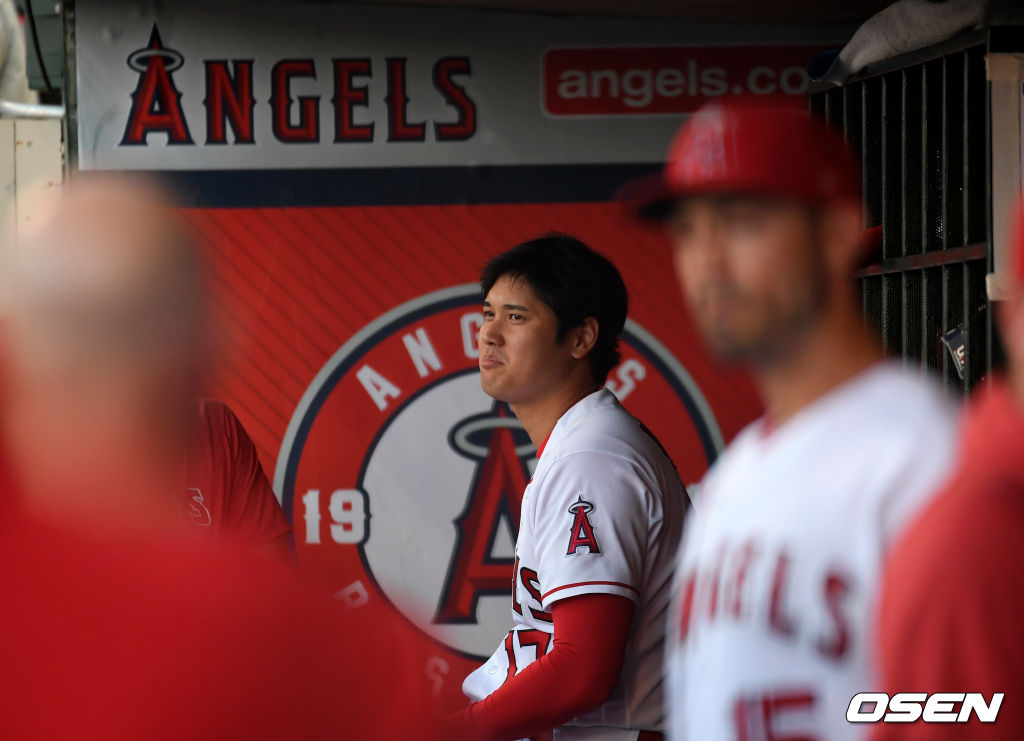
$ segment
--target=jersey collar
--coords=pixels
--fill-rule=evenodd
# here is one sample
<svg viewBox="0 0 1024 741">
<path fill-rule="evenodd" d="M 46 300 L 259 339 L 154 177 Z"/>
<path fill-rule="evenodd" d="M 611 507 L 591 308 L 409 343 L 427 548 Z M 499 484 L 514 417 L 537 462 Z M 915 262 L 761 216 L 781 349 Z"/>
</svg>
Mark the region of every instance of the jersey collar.
<svg viewBox="0 0 1024 741">
<path fill-rule="evenodd" d="M 551 438 L 551 434 L 550 432 L 538 448 L 536 454 L 537 459 L 540 459 L 546 446 Z"/>
<path fill-rule="evenodd" d="M 589 394 L 577 402 L 563 414 L 547 437 L 538 448 L 537 455 L 538 460 L 553 437 L 560 440 L 566 429 L 573 424 L 573 420 L 581 414 L 585 414 L 590 409 L 597 406 L 617 403 L 616 397 L 604 387 Z"/>
</svg>

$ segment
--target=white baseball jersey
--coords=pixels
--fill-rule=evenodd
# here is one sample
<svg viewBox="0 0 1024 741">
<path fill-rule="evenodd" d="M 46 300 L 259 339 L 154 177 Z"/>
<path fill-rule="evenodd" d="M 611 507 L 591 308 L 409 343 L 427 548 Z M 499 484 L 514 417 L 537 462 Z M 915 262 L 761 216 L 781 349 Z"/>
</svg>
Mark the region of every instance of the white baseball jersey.
<svg viewBox="0 0 1024 741">
<path fill-rule="evenodd" d="M 553 602 L 580 595 L 600 593 L 623 596 L 637 604 L 621 679 L 610 700 L 556 731 L 555 738 L 636 739 L 637 729 L 658 731 L 663 727 L 662 687 L 665 627 L 671 595 L 672 575 L 688 498 L 674 466 L 656 440 L 619 403 L 612 393 L 603 389 L 584 398 L 561 416 L 544 447 L 534 475 L 524 492 L 513 582 L 513 627 L 489 661 L 466 678 L 462 690 L 474 700 L 481 700 L 553 647 L 553 626 L 550 611 Z"/>
<path fill-rule="evenodd" d="M 881 362 L 827 394 L 773 430 L 762 420 L 745 428 L 705 476 L 684 539 L 669 631 L 668 694 L 670 737 L 676 741 L 758 741 L 796 739 L 803 741 L 860 738 L 870 726 L 848 724 L 847 707 L 855 693 L 878 689 L 873 668 L 873 617 L 884 553 L 948 472 L 954 453 L 954 406 L 939 386 L 893 364 Z"/>
</svg>

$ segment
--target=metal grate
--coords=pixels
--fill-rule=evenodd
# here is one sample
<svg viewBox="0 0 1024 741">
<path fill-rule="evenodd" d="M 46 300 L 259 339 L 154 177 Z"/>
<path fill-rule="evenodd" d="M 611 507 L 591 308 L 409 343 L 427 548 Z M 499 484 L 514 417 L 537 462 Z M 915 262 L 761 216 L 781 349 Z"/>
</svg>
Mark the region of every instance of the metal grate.
<svg viewBox="0 0 1024 741">
<path fill-rule="evenodd" d="M 878 261 L 859 272 L 866 322 L 880 333 L 888 353 L 902 357 L 908 365 L 939 372 L 945 382 L 966 394 L 988 370 L 989 313 L 986 305 L 985 278 L 990 247 L 989 148 L 989 104 L 985 65 L 986 46 L 983 42 L 859 77 L 843 86 L 812 93 L 811 109 L 842 130 L 862 163 L 866 227 L 882 226 L 882 248 Z M 945 348 L 942 334 L 959 327 L 963 331 L 965 360 L 962 379 L 951 354 Z"/>
</svg>

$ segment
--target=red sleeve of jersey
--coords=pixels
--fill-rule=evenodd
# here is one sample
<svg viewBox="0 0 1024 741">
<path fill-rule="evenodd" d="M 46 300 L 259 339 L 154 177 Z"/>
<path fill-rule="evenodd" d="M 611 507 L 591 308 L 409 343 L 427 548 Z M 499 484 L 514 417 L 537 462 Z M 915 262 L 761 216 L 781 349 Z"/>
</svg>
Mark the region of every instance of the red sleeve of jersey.
<svg viewBox="0 0 1024 741">
<path fill-rule="evenodd" d="M 285 535 L 291 530 L 260 464 L 255 446 L 238 419 L 226 405 L 219 405 L 223 413 L 220 417 L 225 450 L 229 460 L 224 462 L 229 468 L 227 477 L 224 532 L 231 537 L 239 538 L 254 544 L 263 544 Z"/>
<path fill-rule="evenodd" d="M 460 737 L 491 741 L 510 741 L 529 737 L 548 731 L 605 702 L 616 686 L 621 674 L 635 606 L 631 600 L 616 595 L 594 594 L 569 598 L 555 603 L 552 608 L 554 643 L 551 651 L 527 667 L 491 695 L 461 712 L 457 718 Z"/>
<path fill-rule="evenodd" d="M 1020 541 L 1024 520 L 1021 491 L 1001 491 L 999 487 L 977 485 L 978 476 L 964 473 L 953 479 L 899 541 L 887 559 L 878 623 L 878 644 L 882 681 L 880 689 L 891 696 L 897 693 L 978 692 L 989 702 L 994 692 L 1006 693 L 995 724 L 982 726 L 973 715 L 970 723 L 877 723 L 873 730 L 872 741 L 922 741 L 985 738 L 1024 738 L 1024 712 L 1018 698 L 1024 693 L 1024 633 L 1020 628 L 1024 588 L 1024 572 L 1019 567 L 1024 549 Z"/>
</svg>

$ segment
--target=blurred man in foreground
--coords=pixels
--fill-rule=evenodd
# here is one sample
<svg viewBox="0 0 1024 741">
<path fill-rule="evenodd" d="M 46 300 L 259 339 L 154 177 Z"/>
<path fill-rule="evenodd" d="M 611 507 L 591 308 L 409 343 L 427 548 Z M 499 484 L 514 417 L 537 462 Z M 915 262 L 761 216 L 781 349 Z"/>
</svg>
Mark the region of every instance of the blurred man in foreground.
<svg viewBox="0 0 1024 741">
<path fill-rule="evenodd" d="M 937 385 L 884 360 L 879 341 L 863 324 L 852 273 L 862 254 L 860 176 L 841 138 L 794 104 L 775 100 L 735 98 L 710 103 L 693 115 L 677 136 L 656 192 L 649 195 L 644 212 L 667 220 L 679 280 L 698 329 L 714 354 L 749 368 L 765 402 L 766 415 L 741 432 L 706 474 L 683 540 L 668 654 L 670 731 L 673 739 L 711 741 L 781 738 L 838 739 L 859 737 L 862 729 L 845 721 L 850 697 L 872 684 L 872 625 L 882 556 L 943 475 L 952 449 L 953 412 Z"/>
<path fill-rule="evenodd" d="M 891 695 L 901 692 L 934 693 L 982 693 L 985 702 L 984 717 L 996 709 L 994 724 L 980 724 L 978 715 L 968 714 L 968 723 L 878 724 L 876 739 L 1024 739 L 1024 634 L 1020 625 L 1024 602 L 1024 367 L 1024 211 L 1017 214 L 1010 296 L 995 307 L 1008 362 L 1006 374 L 983 385 L 969 405 L 961 432 L 961 449 L 954 475 L 893 550 L 887 562 L 880 614 L 879 643 L 883 682 L 879 689 Z M 962 697 L 948 697 L 942 711 L 958 717 L 965 708 Z M 993 705 L 994 693 L 1006 694 L 999 706 Z"/>
<path fill-rule="evenodd" d="M 152 184 L 103 179 L 70 188 L 31 219 L 36 229 L 23 235 L 7 272 L 1 430 L 14 481 L 27 507 L 50 519 L 62 519 L 85 528 L 166 529 L 177 525 L 174 489 L 196 420 L 195 401 L 207 372 L 205 307 L 198 257 Z"/>
<path fill-rule="evenodd" d="M 55 209 L 34 219 L 38 229 L 20 244 L 8 287 L 0 383 L 6 480 L 0 490 L 0 588 L 2 594 L 0 739 L 405 738 L 430 720 L 422 665 L 399 629 L 357 609 L 342 611 L 311 596 L 284 567 L 215 538 L 202 542 L 185 536 L 177 521 L 172 488 L 195 417 L 195 393 L 202 375 L 203 294 L 194 253 L 158 189 L 136 180 L 103 178 L 68 187 Z M 404 699 L 400 708 L 384 703 L 396 693 Z"/>
<path fill-rule="evenodd" d="M 3 427 L 15 478 L 32 505 L 57 516 L 104 527 L 127 520 L 139 528 L 176 526 L 182 519 L 201 531 L 284 550 L 290 530 L 258 461 L 254 445 L 230 409 L 216 401 L 197 401 L 212 361 L 202 278 L 198 257 L 179 225 L 165 210 L 153 185 L 100 182 L 72 192 L 60 207 L 60 218 L 48 221 L 38 234 L 28 234 L 17 256 L 12 284 Z"/>
</svg>

